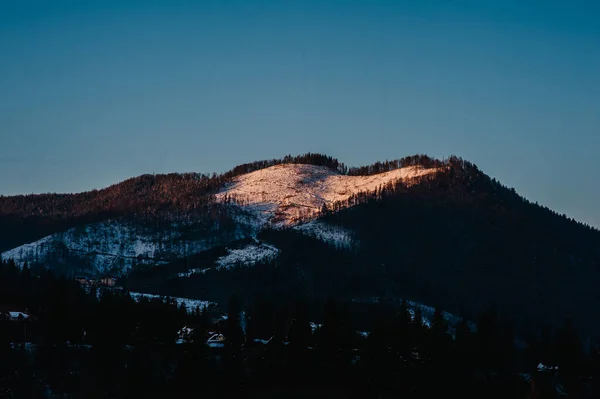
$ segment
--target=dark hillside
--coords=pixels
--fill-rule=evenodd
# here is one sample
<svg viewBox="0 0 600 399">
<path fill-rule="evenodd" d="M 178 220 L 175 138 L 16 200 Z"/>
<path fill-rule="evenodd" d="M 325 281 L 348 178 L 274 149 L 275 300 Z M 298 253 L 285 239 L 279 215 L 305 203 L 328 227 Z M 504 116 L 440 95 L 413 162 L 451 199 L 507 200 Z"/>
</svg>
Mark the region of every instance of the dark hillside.
<svg viewBox="0 0 600 399">
<path fill-rule="evenodd" d="M 600 281 L 600 232 L 528 201 L 486 176 L 470 163 L 453 159 L 448 173 L 443 173 L 409 188 L 399 185 L 382 190 L 378 200 L 366 196 L 358 206 L 327 215 L 326 220 L 355 231 L 362 243 L 361 254 L 374 265 L 385 265 L 390 281 L 401 280 L 406 293 L 426 303 L 444 303 L 447 310 L 459 314 L 476 314 L 493 305 L 505 314 L 517 318 L 520 326 L 529 326 L 561 321 L 566 317 L 572 317 L 579 324 L 600 333 L 600 326 L 588 311 L 600 305 L 600 299 L 596 294 Z"/>
</svg>

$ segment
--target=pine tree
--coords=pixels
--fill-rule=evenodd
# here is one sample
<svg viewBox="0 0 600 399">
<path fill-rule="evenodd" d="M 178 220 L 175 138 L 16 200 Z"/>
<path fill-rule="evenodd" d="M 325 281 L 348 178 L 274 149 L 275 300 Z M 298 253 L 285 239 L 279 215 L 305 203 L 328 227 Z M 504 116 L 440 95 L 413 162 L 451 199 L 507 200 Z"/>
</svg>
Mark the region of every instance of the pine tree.
<svg viewBox="0 0 600 399">
<path fill-rule="evenodd" d="M 571 319 L 566 319 L 562 328 L 557 333 L 555 343 L 558 364 L 561 371 L 561 374 L 569 376 L 577 376 L 582 371 L 583 355 L 583 349 L 579 337 Z"/>
<path fill-rule="evenodd" d="M 303 359 L 311 340 L 311 330 L 307 304 L 302 301 L 298 301 L 294 314 L 294 318 L 290 327 L 290 334 L 289 338 L 293 356 L 295 357 L 297 361 L 303 363 L 305 359 Z"/>
<path fill-rule="evenodd" d="M 431 330 L 435 337 L 443 337 L 447 335 L 448 329 L 448 323 L 445 318 L 442 309 L 436 306 L 432 319 Z"/>
<path fill-rule="evenodd" d="M 473 359 L 472 337 L 472 333 L 469 327 L 469 325 L 466 319 L 463 317 L 456 327 L 455 338 L 455 346 L 456 350 L 454 358 L 458 367 L 459 367 L 463 370 L 467 369 L 473 365 L 474 357 Z"/>
<path fill-rule="evenodd" d="M 236 349 L 241 346 L 244 341 L 244 335 L 241 324 L 241 315 L 242 309 L 240 299 L 234 295 L 229 298 L 228 304 L 228 316 L 226 324 L 226 337 Z"/>
</svg>

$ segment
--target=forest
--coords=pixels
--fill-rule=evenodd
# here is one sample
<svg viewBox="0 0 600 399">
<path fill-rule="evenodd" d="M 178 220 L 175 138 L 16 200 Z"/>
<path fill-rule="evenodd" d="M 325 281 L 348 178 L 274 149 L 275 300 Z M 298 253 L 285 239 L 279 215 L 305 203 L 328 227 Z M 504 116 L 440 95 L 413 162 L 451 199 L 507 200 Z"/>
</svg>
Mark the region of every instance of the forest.
<svg viewBox="0 0 600 399">
<path fill-rule="evenodd" d="M 357 328 L 356 314 L 333 296 L 322 302 L 291 296 L 285 301 L 274 301 L 267 297 L 230 297 L 223 311 L 181 308 L 167 298 L 136 302 L 124 291 L 86 292 L 76 283 L 49 273 L 39 276 L 8 263 L 0 265 L 0 306 L 26 308 L 32 319 L 0 321 L 0 398 L 32 398 L 65 397 L 74 398 L 177 397 L 200 396 L 237 398 L 241 397 L 422 398 L 445 396 L 500 398 L 517 398 L 598 397 L 596 382 L 600 372 L 600 358 L 597 349 L 585 350 L 573 325 L 567 320 L 560 328 L 543 330 L 523 344 L 516 337 L 512 326 L 491 309 L 481 313 L 473 329 L 465 320 L 451 326 L 438 308 L 428 323 L 422 318 L 419 309 L 412 313 L 404 300 L 393 308 L 375 304 L 365 311 L 373 316 L 371 325 Z M 215 348 L 207 346 L 205 332 L 216 329 L 227 338 L 223 346 Z M 177 344 L 177 333 L 184 325 L 193 328 L 194 334 Z M 229 316 L 216 327 L 213 317 L 224 311 Z M 316 329 L 311 324 L 314 319 L 319 322 Z"/>
</svg>

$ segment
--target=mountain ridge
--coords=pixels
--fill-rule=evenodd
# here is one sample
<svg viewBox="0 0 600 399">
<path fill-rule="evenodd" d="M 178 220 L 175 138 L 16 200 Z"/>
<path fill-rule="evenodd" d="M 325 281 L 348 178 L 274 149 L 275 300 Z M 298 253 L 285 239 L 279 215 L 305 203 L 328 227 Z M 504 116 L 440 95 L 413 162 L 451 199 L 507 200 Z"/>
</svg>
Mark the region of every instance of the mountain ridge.
<svg viewBox="0 0 600 399">
<path fill-rule="evenodd" d="M 350 169 L 331 157 L 312 154 L 242 165 L 223 175 L 143 175 L 95 202 L 106 208 L 94 208 L 85 202 L 69 216 L 68 202 L 14 202 L 10 206 L 24 205 L 21 215 L 12 215 L 14 225 L 0 224 L 2 259 L 14 259 L 39 269 L 50 268 L 65 274 L 117 274 L 132 291 L 159 293 L 221 302 L 229 292 L 252 296 L 264 291 L 296 296 L 309 295 L 322 299 L 331 293 L 348 300 L 355 298 L 397 298 L 406 296 L 421 303 L 438 304 L 451 313 L 474 318 L 490 304 L 496 304 L 505 315 L 513 315 L 520 326 L 547 323 L 572 315 L 579 325 L 600 334 L 600 326 L 588 317 L 586 309 L 600 305 L 593 292 L 600 283 L 600 231 L 527 200 L 478 169 L 474 164 L 456 157 L 441 161 L 419 156 Z M 41 235 L 40 220 L 50 233 L 28 240 L 32 235 Z M 43 203 L 44 218 L 35 215 Z M 21 245 L 6 244 L 6 236 Z M 19 228 L 30 234 L 19 237 Z M 304 214 L 297 210 L 311 208 Z"/>
<path fill-rule="evenodd" d="M 207 207 L 212 201 L 211 195 L 234 177 L 272 166 L 287 163 L 298 163 L 324 166 L 348 174 L 378 173 L 395 167 L 421 164 L 429 168 L 441 162 L 424 155 L 415 155 L 393 161 L 379 162 L 363 167 L 349 168 L 334 158 L 321 154 L 308 153 L 297 156 L 286 156 L 282 158 L 255 162 L 239 165 L 222 174 L 181 173 L 159 174 L 146 174 L 125 180 L 102 189 L 72 194 L 41 194 L 6 196 L 0 196 L 0 224 L 6 227 L 0 230 L 0 252 L 36 240 L 58 231 L 65 231 L 72 227 L 135 214 L 147 214 L 154 216 L 162 212 L 184 211 L 191 212 Z"/>
</svg>

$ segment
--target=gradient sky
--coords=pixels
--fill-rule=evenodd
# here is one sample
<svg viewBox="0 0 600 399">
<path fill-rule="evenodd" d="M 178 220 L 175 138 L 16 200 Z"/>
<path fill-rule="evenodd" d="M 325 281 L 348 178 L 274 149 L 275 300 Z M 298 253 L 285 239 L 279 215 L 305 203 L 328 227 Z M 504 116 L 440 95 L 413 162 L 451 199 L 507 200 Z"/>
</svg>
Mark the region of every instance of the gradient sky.
<svg viewBox="0 0 600 399">
<path fill-rule="evenodd" d="M 244 162 L 312 151 L 329 154 L 352 166 L 419 153 L 440 157 L 456 154 L 477 164 L 482 170 L 530 199 L 600 228 L 600 7 L 597 1 L 508 0 L 444 1 L 211 1 L 59 1 L 3 0 L 0 4 L 0 194 L 78 191 L 103 187 L 138 174 L 170 172 L 221 172 Z"/>
</svg>

